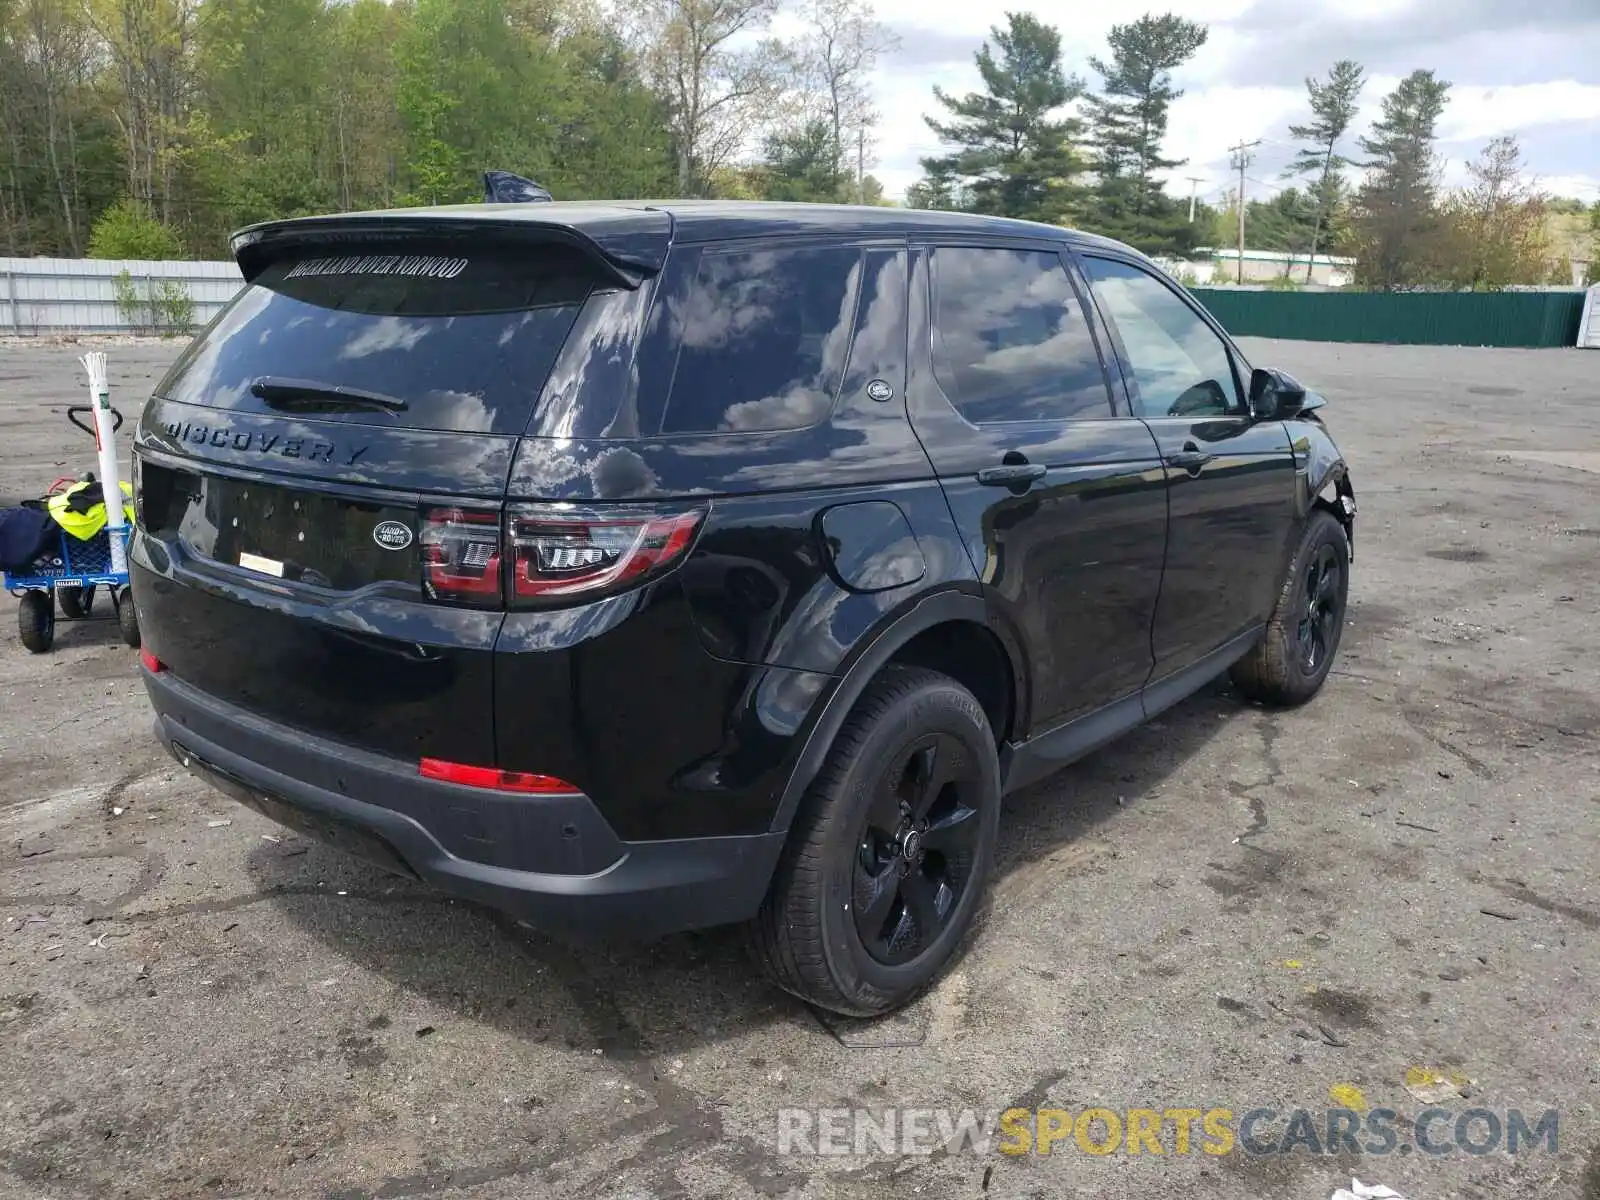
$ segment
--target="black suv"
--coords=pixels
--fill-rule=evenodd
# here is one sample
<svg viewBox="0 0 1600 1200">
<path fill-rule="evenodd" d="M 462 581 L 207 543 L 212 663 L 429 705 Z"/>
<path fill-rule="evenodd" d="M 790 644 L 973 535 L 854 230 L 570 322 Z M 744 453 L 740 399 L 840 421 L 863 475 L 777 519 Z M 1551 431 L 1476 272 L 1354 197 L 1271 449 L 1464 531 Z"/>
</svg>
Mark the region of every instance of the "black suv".
<svg viewBox="0 0 1600 1200">
<path fill-rule="evenodd" d="M 1323 403 L 1284 374 L 1255 369 L 1184 289 L 1127 246 L 1050 226 L 944 213 L 745 202 L 492 204 L 283 221 L 248 228 L 232 243 L 248 286 L 174 364 L 138 427 L 133 585 L 159 737 L 181 761 L 228 793 L 285 824 L 548 928 L 652 933 L 748 920 L 758 954 L 781 985 L 830 1010 L 867 1015 L 901 1004 L 935 976 L 969 928 L 993 863 L 1001 795 L 1046 775 L 1229 671 L 1247 696 L 1282 705 L 1306 701 L 1322 684 L 1341 638 L 1355 507 L 1343 460 L 1313 410 Z"/>
</svg>

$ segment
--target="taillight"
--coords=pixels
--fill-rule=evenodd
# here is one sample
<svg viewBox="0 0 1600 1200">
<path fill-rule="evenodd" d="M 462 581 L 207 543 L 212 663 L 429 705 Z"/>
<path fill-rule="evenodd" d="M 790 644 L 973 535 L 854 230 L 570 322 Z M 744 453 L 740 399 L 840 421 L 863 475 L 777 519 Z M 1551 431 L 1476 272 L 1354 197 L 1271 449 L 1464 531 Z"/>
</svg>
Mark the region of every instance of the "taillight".
<svg viewBox="0 0 1600 1200">
<path fill-rule="evenodd" d="M 140 652 L 140 660 L 143 667 L 153 673 L 160 673 L 166 669 L 165 664 L 152 652 L 147 648 L 142 648 Z M 132 601 L 123 601 L 127 603 Z"/>
<path fill-rule="evenodd" d="M 424 589 L 429 598 L 479 606 L 498 607 L 501 597 L 501 522 L 499 512 L 453 508 L 424 510 L 419 545 Z"/>
<path fill-rule="evenodd" d="M 538 794 L 570 794 L 579 791 L 576 787 L 562 779 L 546 775 L 465 764 L 430 758 L 422 758 L 419 765 L 419 774 L 426 778 L 473 787 Z"/>
<path fill-rule="evenodd" d="M 511 598 L 514 606 L 535 606 L 576 598 L 585 599 L 637 585 L 669 568 L 687 552 L 704 517 L 704 509 L 672 512 L 624 507 L 602 510 L 582 509 L 565 505 L 516 505 L 507 511 L 508 539 L 512 577 Z"/>
</svg>

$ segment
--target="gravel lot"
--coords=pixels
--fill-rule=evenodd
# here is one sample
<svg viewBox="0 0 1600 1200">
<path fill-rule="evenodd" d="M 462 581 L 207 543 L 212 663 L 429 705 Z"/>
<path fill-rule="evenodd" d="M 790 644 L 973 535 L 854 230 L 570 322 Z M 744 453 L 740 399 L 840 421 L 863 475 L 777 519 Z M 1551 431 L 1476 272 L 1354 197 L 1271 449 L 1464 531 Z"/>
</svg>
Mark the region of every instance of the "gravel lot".
<svg viewBox="0 0 1600 1200">
<path fill-rule="evenodd" d="M 30 657 L 13 637 L 15 601 L 0 604 L 0 1196 L 283 1196 L 336 1198 L 593 1196 L 1321 1197 L 1356 1175 L 1418 1199 L 1600 1196 L 1600 1036 L 1600 652 L 1600 354 L 1255 343 L 1246 351 L 1323 389 L 1361 502 L 1350 625 L 1328 689 L 1306 709 L 1281 714 L 1243 705 L 1221 685 L 1008 804 L 992 911 L 957 970 L 912 1011 L 876 1024 L 824 1021 L 756 978 L 732 933 L 686 936 L 643 948 L 568 947 L 295 838 L 185 777 L 155 745 L 132 657 L 109 622 L 60 627 L 54 654 Z M 1068 1137 L 1051 1154 L 779 1155 L 778 1107 L 1131 1108 L 1325 1109 L 1338 1100 L 1397 1110 L 1401 1143 L 1424 1104 L 1405 1088 L 1415 1066 L 1450 1074 L 1469 1096 L 1445 1107 L 1560 1111 L 1558 1152 L 1425 1155 L 1085 1154 Z M 60 409 L 81 399 L 73 344 L 0 344 L 0 501 L 9 502 L 93 461 Z M 178 344 L 109 344 L 114 399 L 132 415 Z"/>
</svg>

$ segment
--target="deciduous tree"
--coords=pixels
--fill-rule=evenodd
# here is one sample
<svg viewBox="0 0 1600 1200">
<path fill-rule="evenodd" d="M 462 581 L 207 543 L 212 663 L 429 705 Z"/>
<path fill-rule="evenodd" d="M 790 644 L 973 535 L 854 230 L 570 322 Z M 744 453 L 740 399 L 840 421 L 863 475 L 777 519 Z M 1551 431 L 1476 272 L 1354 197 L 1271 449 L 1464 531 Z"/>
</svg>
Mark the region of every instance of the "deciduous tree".
<svg viewBox="0 0 1600 1200">
<path fill-rule="evenodd" d="M 881 56 L 898 45 L 898 38 L 877 20 L 868 0 L 804 0 L 799 12 L 807 29 L 792 51 L 797 69 L 795 83 L 801 94 L 800 121 L 785 136 L 790 136 L 820 120 L 828 131 L 835 194 L 838 198 L 865 199 L 859 192 L 870 157 L 872 131 L 879 118 L 870 87 L 870 76 Z"/>
<path fill-rule="evenodd" d="M 1473 182 L 1450 197 L 1443 210 L 1446 233 L 1439 261 L 1440 281 L 1453 287 L 1492 291 L 1518 284 L 1537 284 L 1549 281 L 1552 259 L 1547 227 L 1547 209 L 1544 197 L 1525 179 L 1520 146 L 1513 135 L 1493 138 L 1468 168 Z"/>
<path fill-rule="evenodd" d="M 710 179 L 755 136 L 782 90 L 789 58 L 782 46 L 762 37 L 778 7 L 778 0 L 642 0 L 637 10 L 635 33 L 650 79 L 667 104 L 674 142 L 677 191 L 688 196 L 706 194 Z"/>
</svg>

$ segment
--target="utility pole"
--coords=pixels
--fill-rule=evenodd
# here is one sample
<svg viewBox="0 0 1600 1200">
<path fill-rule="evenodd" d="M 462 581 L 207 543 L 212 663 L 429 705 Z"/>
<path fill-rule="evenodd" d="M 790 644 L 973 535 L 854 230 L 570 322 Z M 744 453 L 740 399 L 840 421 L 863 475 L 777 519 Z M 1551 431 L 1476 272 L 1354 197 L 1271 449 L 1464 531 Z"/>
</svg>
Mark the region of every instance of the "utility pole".
<svg viewBox="0 0 1600 1200">
<path fill-rule="evenodd" d="M 1239 144 L 1229 148 L 1232 156 L 1231 165 L 1238 171 L 1239 179 L 1238 198 L 1238 257 L 1236 267 L 1236 283 L 1243 285 L 1243 265 L 1245 250 L 1245 172 L 1252 159 L 1248 151 L 1261 144 L 1261 139 L 1250 142 Z"/>
<path fill-rule="evenodd" d="M 864 188 L 865 130 L 864 122 L 857 128 L 856 201 L 857 205 L 864 204 Z"/>
<path fill-rule="evenodd" d="M 1190 224 L 1193 224 L 1195 218 L 1196 204 L 1196 187 L 1198 183 L 1204 181 L 1201 177 L 1185 177 L 1191 184 L 1191 194 L 1189 200 L 1189 213 L 1188 220 Z"/>
</svg>

